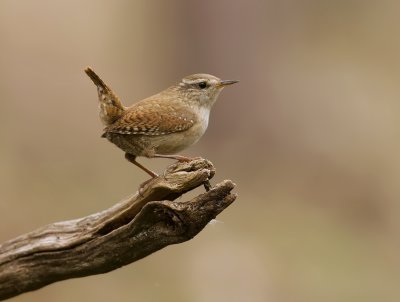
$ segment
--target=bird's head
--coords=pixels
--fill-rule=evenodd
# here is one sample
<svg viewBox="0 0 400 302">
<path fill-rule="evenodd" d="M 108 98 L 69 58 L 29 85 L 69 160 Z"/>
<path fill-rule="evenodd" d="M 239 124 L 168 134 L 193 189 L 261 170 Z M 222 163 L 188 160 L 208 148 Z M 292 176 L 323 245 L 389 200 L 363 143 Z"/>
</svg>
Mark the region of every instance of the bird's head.
<svg viewBox="0 0 400 302">
<path fill-rule="evenodd" d="M 202 106 L 211 107 L 217 99 L 219 94 L 224 87 L 237 83 L 239 81 L 233 80 L 222 80 L 212 75 L 206 74 L 195 74 L 184 77 L 181 81 L 177 86 L 178 90 L 184 94 L 186 101 L 192 102 L 196 102 Z"/>
</svg>

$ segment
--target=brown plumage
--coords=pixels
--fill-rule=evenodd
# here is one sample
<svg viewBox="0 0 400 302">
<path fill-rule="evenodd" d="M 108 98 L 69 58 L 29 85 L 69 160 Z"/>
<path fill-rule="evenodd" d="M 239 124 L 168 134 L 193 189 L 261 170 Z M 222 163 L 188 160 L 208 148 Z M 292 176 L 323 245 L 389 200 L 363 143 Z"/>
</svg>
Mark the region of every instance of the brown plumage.
<svg viewBox="0 0 400 302">
<path fill-rule="evenodd" d="M 100 105 L 100 118 L 102 121 L 105 126 L 111 125 L 123 115 L 125 108 L 122 104 L 118 97 L 100 78 L 90 67 L 85 69 L 86 73 L 92 80 L 97 87 Z"/>
<path fill-rule="evenodd" d="M 153 172 L 135 161 L 137 156 L 170 158 L 180 160 L 189 160 L 189 158 L 175 154 L 183 150 L 199 140 L 207 128 L 210 110 L 224 86 L 238 82 L 236 81 L 223 81 L 213 76 L 205 74 L 197 74 L 186 77 L 180 82 L 155 95 L 138 102 L 126 109 L 116 95 L 89 66 L 85 71 L 98 88 L 100 107 L 100 118 L 106 126 L 102 135 L 125 152 L 125 157 L 130 161 L 145 171 L 153 177 L 158 176 Z"/>
<path fill-rule="evenodd" d="M 186 130 L 193 126 L 196 120 L 196 115 L 187 108 L 181 106 L 176 102 L 163 102 L 156 98 L 152 98 L 137 103 L 124 112 L 119 119 L 109 126 L 105 128 L 105 132 L 124 134 L 137 134 L 153 136 L 169 134 Z"/>
</svg>

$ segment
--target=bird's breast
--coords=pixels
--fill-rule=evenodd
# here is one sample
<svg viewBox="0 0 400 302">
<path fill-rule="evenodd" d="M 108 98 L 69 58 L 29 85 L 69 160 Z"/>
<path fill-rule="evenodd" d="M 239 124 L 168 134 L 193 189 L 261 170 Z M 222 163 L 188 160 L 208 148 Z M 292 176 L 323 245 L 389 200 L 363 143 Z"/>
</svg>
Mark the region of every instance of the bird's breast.
<svg viewBox="0 0 400 302">
<path fill-rule="evenodd" d="M 210 111 L 206 108 L 200 108 L 196 113 L 197 119 L 193 126 L 186 130 L 185 131 L 177 132 L 162 136 L 158 136 L 152 137 L 153 143 L 155 147 L 155 152 L 159 154 L 175 154 L 185 149 L 194 144 L 202 137 L 206 130 L 208 126 L 209 116 Z"/>
<path fill-rule="evenodd" d="M 198 122 L 200 123 L 202 128 L 204 129 L 204 133 L 208 126 L 210 111 L 210 109 L 206 107 L 199 107 L 201 108 L 197 109 Z"/>
</svg>

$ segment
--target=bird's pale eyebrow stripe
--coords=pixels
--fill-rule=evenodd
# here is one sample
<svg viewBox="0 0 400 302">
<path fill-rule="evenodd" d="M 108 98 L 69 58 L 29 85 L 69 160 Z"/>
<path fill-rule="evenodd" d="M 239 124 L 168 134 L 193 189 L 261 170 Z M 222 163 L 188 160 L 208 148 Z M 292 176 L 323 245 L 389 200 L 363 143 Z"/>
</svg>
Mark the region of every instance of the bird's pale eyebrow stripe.
<svg viewBox="0 0 400 302">
<path fill-rule="evenodd" d="M 194 80 L 184 79 L 181 81 L 185 84 L 191 85 L 206 81 L 205 79 L 196 79 Z"/>
</svg>

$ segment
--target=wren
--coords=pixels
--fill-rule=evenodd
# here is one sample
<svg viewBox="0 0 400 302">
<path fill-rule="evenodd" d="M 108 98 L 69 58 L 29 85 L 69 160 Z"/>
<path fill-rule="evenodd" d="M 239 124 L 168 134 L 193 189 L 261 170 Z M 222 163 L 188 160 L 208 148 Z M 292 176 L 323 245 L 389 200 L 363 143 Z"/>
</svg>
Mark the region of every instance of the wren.
<svg viewBox="0 0 400 302">
<path fill-rule="evenodd" d="M 198 141 L 205 132 L 208 126 L 210 112 L 213 105 L 224 87 L 239 82 L 234 80 L 222 80 L 214 76 L 206 74 L 195 74 L 185 77 L 178 83 L 154 95 L 137 102 L 129 107 L 125 107 L 117 96 L 89 66 L 84 70 L 97 87 L 100 111 L 100 118 L 105 126 L 104 132 L 102 136 L 106 138 L 125 152 L 126 159 L 146 172 L 153 178 L 159 176 L 136 161 L 136 157 L 159 158 L 175 159 L 179 161 L 189 161 L 190 158 L 176 154 Z"/>
</svg>

